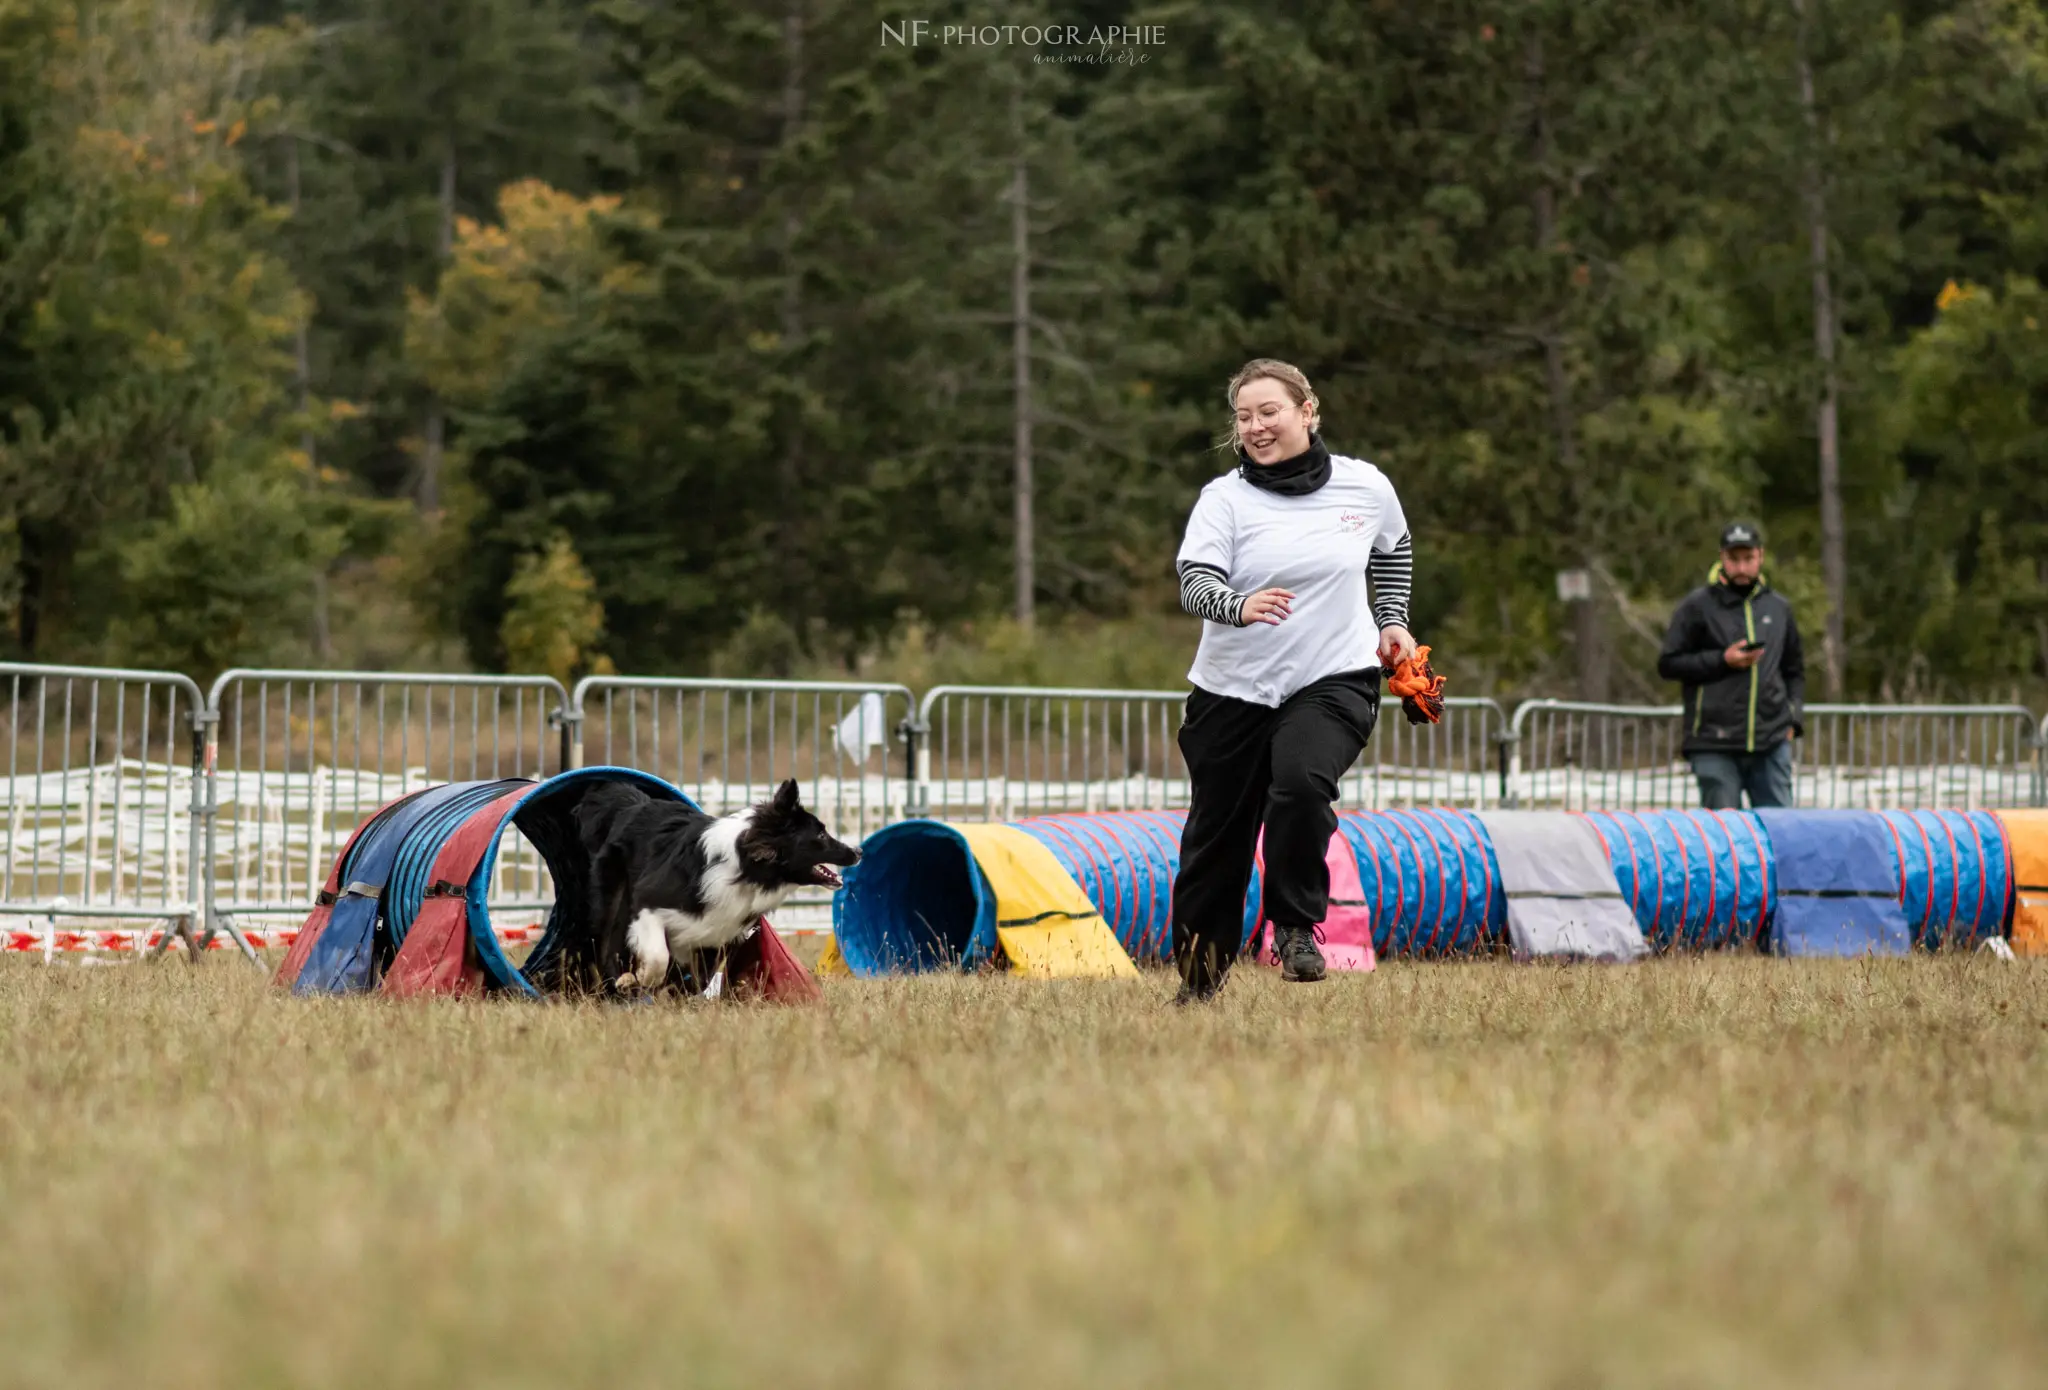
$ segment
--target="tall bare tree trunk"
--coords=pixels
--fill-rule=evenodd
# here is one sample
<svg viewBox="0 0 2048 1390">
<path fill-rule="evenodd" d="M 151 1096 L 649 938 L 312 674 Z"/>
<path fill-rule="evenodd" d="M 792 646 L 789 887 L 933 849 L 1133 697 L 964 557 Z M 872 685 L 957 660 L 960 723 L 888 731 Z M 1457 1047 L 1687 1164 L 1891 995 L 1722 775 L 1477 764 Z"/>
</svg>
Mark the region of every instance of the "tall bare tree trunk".
<svg viewBox="0 0 2048 1390">
<path fill-rule="evenodd" d="M 1014 479 L 1016 619 L 1028 629 L 1035 621 L 1035 561 L 1034 557 L 1030 299 L 1029 194 L 1022 87 L 1019 81 L 1011 89 L 1011 123 L 1016 157 L 1011 191 L 1013 244 L 1013 369 L 1015 398 Z"/>
<path fill-rule="evenodd" d="M 805 441 L 800 400 L 792 393 L 781 467 L 781 485 L 785 499 L 778 524 L 781 563 L 788 565 L 793 583 L 804 584 L 809 559 L 805 553 L 802 505 Z M 795 181 L 791 179 L 783 194 L 788 200 L 780 231 L 784 281 L 779 321 L 784 353 L 795 353 L 804 331 L 801 269 L 796 260 L 796 246 L 802 228 Z M 786 155 L 791 154 L 801 134 L 805 108 L 804 61 L 805 15 L 803 0 L 789 0 L 784 21 L 785 82 L 783 87 L 781 144 Z"/>
<path fill-rule="evenodd" d="M 1580 564 L 1591 573 L 1600 562 L 1587 534 L 1575 416 L 1561 333 L 1553 326 L 1543 334 L 1545 378 L 1559 465 L 1572 524 L 1579 537 Z M 1541 35 L 1532 36 L 1524 65 L 1531 95 L 1533 152 L 1538 179 L 1531 196 L 1537 250 L 1548 253 L 1555 247 L 1557 217 L 1555 191 L 1549 177 L 1553 152 L 1544 91 L 1545 67 Z M 1611 662 L 1599 600 L 1599 588 L 1595 584 L 1584 598 L 1573 601 L 1579 699 L 1594 702 L 1606 701 L 1610 692 Z"/>
<path fill-rule="evenodd" d="M 1824 138 L 1809 55 L 1806 0 L 1791 0 L 1798 17 L 1797 63 L 1801 103 L 1809 145 L 1801 176 L 1808 225 L 1815 350 L 1822 380 L 1814 416 L 1818 443 L 1822 571 L 1828 606 L 1823 637 L 1823 671 L 1830 699 L 1842 697 L 1845 661 L 1844 613 L 1846 604 L 1846 542 L 1840 476 L 1835 310 L 1829 266 L 1829 238 L 1825 195 Z"/>
<path fill-rule="evenodd" d="M 310 376 L 309 323 L 303 319 L 295 327 L 295 379 L 298 410 L 308 421 L 301 438 L 301 447 L 308 463 L 308 491 L 317 491 L 319 484 L 316 441 L 310 422 Z M 315 568 L 312 581 L 311 645 L 317 659 L 325 661 L 331 655 L 331 637 L 328 572 L 324 563 Z M 295 224 L 301 209 L 300 153 L 298 136 L 293 134 L 287 137 L 289 196 L 290 214 Z"/>
<path fill-rule="evenodd" d="M 424 438 L 416 500 L 417 509 L 424 514 L 435 514 L 441 508 L 439 487 L 445 439 L 445 412 L 442 404 L 437 397 L 430 399 L 424 427 Z M 457 160 L 454 137 L 451 131 L 445 139 L 439 191 L 439 222 L 436 245 L 438 261 L 444 266 L 451 255 L 457 170 Z"/>
</svg>

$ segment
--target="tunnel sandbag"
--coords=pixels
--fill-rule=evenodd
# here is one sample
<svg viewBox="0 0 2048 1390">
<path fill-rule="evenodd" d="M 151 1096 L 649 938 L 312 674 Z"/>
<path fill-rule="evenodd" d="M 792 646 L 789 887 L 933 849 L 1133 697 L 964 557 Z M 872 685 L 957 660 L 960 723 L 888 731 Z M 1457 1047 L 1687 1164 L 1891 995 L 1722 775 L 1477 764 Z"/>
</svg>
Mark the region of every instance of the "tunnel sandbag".
<svg viewBox="0 0 2048 1390">
<path fill-rule="evenodd" d="M 1365 899 L 1356 853 L 1340 830 L 1333 833 L 1326 849 L 1325 864 L 1328 877 L 1328 900 L 1324 919 L 1314 927 L 1316 942 L 1329 970 L 1367 972 L 1377 968 L 1372 943 L 1370 908 Z M 1274 967 L 1280 964 L 1274 946 L 1273 922 L 1267 915 L 1262 895 L 1255 898 L 1259 905 L 1253 941 L 1249 945 L 1260 963 Z M 1255 856 L 1258 878 L 1253 892 L 1260 895 L 1266 882 L 1263 829 Z"/>
<path fill-rule="evenodd" d="M 2004 933 L 2011 898 L 2011 856 L 2004 827 L 1995 813 L 1934 810 L 1879 812 L 1891 832 L 1900 867 L 1899 893 L 1916 945 L 1926 949 L 1949 947 L 1973 948 L 1982 941 Z"/>
<path fill-rule="evenodd" d="M 830 935 L 827 940 L 814 967 L 815 974 L 821 978 L 851 978 L 853 973 L 846 963 L 836 935 Z"/>
<path fill-rule="evenodd" d="M 1092 900 L 1044 843 L 1012 825 L 970 824 L 958 827 L 995 897 L 996 937 L 1012 973 L 1035 978 L 1135 977 L 1137 968 Z"/>
<path fill-rule="evenodd" d="M 1913 936 L 1899 894 L 1900 870 L 1891 832 L 1882 815 L 1870 811 L 1766 809 L 1755 813 L 1769 838 L 1775 870 L 1775 903 L 1770 927 L 1773 950 L 1787 956 L 1901 955 L 1910 952 Z"/>
<path fill-rule="evenodd" d="M 1661 952 L 1725 949 L 1760 945 L 1773 903 L 1773 866 L 1769 838 L 1753 813 L 1738 811 L 1594 811 L 1583 817 L 1602 841 L 1616 880 L 1652 950 Z"/>
<path fill-rule="evenodd" d="M 1450 955 L 1477 951 L 1506 928 L 1506 909 L 1499 883 L 1499 869 L 1483 827 L 1470 813 L 1450 808 L 1423 808 L 1412 810 L 1339 812 L 1339 830 L 1354 852 L 1371 923 L 1375 955 Z"/>
<path fill-rule="evenodd" d="M 2002 810 L 1995 813 L 2004 831 L 2011 858 L 2013 901 L 2010 935 L 2012 950 L 2019 955 L 2048 956 L 2048 810 Z"/>
<path fill-rule="evenodd" d="M 1564 812 L 1501 811 L 1477 813 L 1494 851 L 1506 906 L 1507 928 L 1514 955 L 1519 959 L 1555 958 L 1629 962 L 1646 955 L 1649 949 L 1635 915 L 1624 898 L 1600 836 L 1583 817 Z"/>
</svg>

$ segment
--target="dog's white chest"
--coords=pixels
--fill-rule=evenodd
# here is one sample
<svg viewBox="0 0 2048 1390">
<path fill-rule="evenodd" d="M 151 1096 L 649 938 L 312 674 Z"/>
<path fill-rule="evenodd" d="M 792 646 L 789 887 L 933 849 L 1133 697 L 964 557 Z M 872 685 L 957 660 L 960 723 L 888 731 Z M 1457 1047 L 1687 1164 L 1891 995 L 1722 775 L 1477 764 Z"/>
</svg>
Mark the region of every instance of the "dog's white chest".
<svg viewBox="0 0 2048 1390">
<path fill-rule="evenodd" d="M 701 915 L 668 908 L 643 908 L 629 928 L 629 939 L 641 938 L 644 932 L 659 931 L 672 953 L 725 946 L 744 936 L 758 918 L 779 905 L 783 894 L 743 889 L 718 896 Z"/>
</svg>

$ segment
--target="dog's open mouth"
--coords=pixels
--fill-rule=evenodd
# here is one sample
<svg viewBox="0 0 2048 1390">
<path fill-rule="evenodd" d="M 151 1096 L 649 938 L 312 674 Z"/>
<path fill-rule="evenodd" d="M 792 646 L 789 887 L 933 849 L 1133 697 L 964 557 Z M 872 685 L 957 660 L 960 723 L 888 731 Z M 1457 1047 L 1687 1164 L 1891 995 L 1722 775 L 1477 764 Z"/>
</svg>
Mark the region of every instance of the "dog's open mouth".
<svg viewBox="0 0 2048 1390">
<path fill-rule="evenodd" d="M 830 865 L 821 865 L 815 867 L 813 872 L 814 880 L 818 883 L 836 889 L 843 887 L 843 879 L 837 869 Z"/>
</svg>

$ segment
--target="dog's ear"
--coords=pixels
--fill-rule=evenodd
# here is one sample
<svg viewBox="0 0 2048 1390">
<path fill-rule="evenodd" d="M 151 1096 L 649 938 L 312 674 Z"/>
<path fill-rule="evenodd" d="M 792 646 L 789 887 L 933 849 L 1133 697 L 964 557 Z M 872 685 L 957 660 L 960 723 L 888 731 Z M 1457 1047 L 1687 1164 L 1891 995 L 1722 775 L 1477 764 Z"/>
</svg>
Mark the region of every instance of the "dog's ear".
<svg viewBox="0 0 2048 1390">
<path fill-rule="evenodd" d="M 778 788 L 771 804 L 776 812 L 786 815 L 793 812 L 799 808 L 799 794 L 798 783 L 792 778 L 784 781 Z"/>
</svg>

